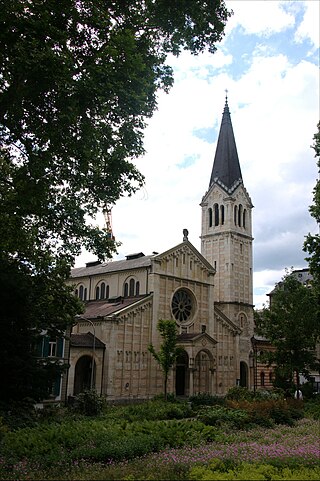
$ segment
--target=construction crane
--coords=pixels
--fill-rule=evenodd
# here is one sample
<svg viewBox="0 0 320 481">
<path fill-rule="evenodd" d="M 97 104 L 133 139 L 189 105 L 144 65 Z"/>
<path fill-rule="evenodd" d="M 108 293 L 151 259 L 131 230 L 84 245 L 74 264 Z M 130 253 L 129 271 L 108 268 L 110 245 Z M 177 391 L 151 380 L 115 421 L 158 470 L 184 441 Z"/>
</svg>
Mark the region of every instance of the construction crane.
<svg viewBox="0 0 320 481">
<path fill-rule="evenodd" d="M 110 239 L 114 241 L 115 239 L 112 228 L 112 207 L 107 204 L 106 204 L 105 208 L 103 211 L 104 218 L 105 222 L 105 229 L 107 230 L 108 236 Z"/>
</svg>

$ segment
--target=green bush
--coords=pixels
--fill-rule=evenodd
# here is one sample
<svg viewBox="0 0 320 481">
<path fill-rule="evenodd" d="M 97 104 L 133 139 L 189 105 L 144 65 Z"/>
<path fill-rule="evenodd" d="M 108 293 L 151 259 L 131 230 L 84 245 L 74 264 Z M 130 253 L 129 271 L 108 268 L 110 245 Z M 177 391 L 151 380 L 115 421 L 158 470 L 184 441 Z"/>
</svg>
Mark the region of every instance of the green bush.
<svg viewBox="0 0 320 481">
<path fill-rule="evenodd" d="M 303 413 L 301 403 L 297 402 L 294 400 L 288 401 L 280 399 L 268 399 L 266 400 L 255 400 L 251 401 L 245 400 L 240 400 L 236 401 L 230 400 L 227 401 L 227 407 L 234 409 L 239 409 L 244 411 L 248 414 L 250 423 L 259 425 L 265 427 L 272 427 L 273 424 L 286 424 L 292 426 L 295 420 L 303 418 Z"/>
<path fill-rule="evenodd" d="M 248 413 L 243 410 L 239 409 L 230 409 L 226 407 L 220 406 L 215 406 L 213 407 L 202 407 L 197 416 L 197 419 L 206 425 L 213 426 L 220 426 L 225 423 L 229 424 L 236 428 L 241 429 L 248 423 L 249 419 Z"/>
<path fill-rule="evenodd" d="M 304 403 L 304 410 L 305 416 L 320 421 L 320 395 L 317 395 L 317 396 L 312 399 L 311 399 Z"/>
<path fill-rule="evenodd" d="M 191 406 L 186 402 L 168 402 L 161 400 L 153 400 L 138 404 L 134 404 L 127 406 L 121 410 L 121 418 L 132 422 L 140 420 L 143 421 L 148 420 L 181 419 L 191 417 L 193 413 Z"/>
<path fill-rule="evenodd" d="M 96 416 L 101 413 L 105 405 L 105 398 L 98 395 L 96 391 L 94 389 L 90 390 L 87 390 L 79 394 L 75 397 L 74 402 L 72 409 L 77 412 L 86 416 Z"/>
<path fill-rule="evenodd" d="M 199 393 L 197 394 L 189 397 L 189 402 L 191 402 L 192 408 L 195 408 L 199 406 L 221 405 L 224 405 L 224 397 L 215 396 L 208 393 Z"/>
</svg>

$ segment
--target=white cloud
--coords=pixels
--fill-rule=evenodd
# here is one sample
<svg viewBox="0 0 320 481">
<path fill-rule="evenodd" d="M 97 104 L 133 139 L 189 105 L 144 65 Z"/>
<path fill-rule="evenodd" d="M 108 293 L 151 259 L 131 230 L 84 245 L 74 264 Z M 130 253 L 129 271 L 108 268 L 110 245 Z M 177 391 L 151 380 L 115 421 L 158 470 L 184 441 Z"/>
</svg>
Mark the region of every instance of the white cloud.
<svg viewBox="0 0 320 481">
<path fill-rule="evenodd" d="M 282 31 L 285 29 L 294 25 L 295 19 L 293 14 L 285 11 L 282 6 L 283 2 L 279 1 L 259 0 L 227 0 L 226 3 L 228 9 L 232 9 L 234 13 L 227 25 L 227 33 L 238 25 L 242 27 L 247 34 L 254 34 L 268 37 L 274 33 Z"/>
<path fill-rule="evenodd" d="M 305 39 L 309 39 L 315 48 L 319 48 L 320 31 L 319 30 L 319 21 L 315 20 L 320 18 L 320 5 L 319 1 L 315 0 L 309 0 L 304 2 L 305 10 L 303 20 L 295 33 L 295 39 L 297 42 L 301 42 Z"/>
</svg>

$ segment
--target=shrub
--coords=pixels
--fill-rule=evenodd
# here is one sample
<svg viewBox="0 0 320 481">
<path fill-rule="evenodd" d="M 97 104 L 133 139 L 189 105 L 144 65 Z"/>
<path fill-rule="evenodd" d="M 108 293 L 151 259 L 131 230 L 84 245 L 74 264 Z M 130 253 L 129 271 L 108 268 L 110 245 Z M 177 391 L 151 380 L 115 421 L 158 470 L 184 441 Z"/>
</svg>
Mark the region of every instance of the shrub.
<svg viewBox="0 0 320 481">
<path fill-rule="evenodd" d="M 238 401 L 243 400 L 251 400 L 253 399 L 255 394 L 253 391 L 249 391 L 246 387 L 236 386 L 229 389 L 227 394 L 226 396 L 226 400 Z"/>
<path fill-rule="evenodd" d="M 267 400 L 250 401 L 246 400 L 232 401 L 228 400 L 226 405 L 230 408 L 244 410 L 249 416 L 250 423 L 259 425 L 265 427 L 272 427 L 273 423 L 293 425 L 294 421 L 303 417 L 303 413 L 298 404 L 294 402 L 290 403 L 287 401 L 279 399 L 271 399 Z"/>
<path fill-rule="evenodd" d="M 75 397 L 73 406 L 72 407 L 73 410 L 81 414 L 88 416 L 95 416 L 101 413 L 105 404 L 105 399 L 101 396 L 99 396 L 95 390 L 86 390 Z"/>
<path fill-rule="evenodd" d="M 189 402 L 191 402 L 192 408 L 194 408 L 200 406 L 221 405 L 225 404 L 224 403 L 224 398 L 222 397 L 211 395 L 208 393 L 199 393 L 197 394 L 189 397 Z"/>
<path fill-rule="evenodd" d="M 224 423 L 231 425 L 239 429 L 243 428 L 248 422 L 249 418 L 248 414 L 244 410 L 238 409 L 229 409 L 225 407 L 219 406 L 213 407 L 204 407 L 198 412 L 197 419 L 202 422 L 206 425 L 215 426 L 220 426 Z"/>
<path fill-rule="evenodd" d="M 316 420 L 320 420 L 320 395 L 319 395 L 312 399 L 311 399 L 304 403 L 304 412 L 306 416 L 307 417 L 312 418 Z"/>
</svg>

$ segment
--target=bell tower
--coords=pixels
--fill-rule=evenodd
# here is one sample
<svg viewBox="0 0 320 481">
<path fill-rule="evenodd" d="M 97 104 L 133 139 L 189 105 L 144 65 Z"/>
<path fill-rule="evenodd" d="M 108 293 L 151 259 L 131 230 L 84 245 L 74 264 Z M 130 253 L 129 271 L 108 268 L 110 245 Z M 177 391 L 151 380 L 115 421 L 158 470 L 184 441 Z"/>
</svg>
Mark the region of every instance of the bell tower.
<svg viewBox="0 0 320 481">
<path fill-rule="evenodd" d="M 227 96 L 225 103 L 209 186 L 208 190 L 203 197 L 201 202 L 202 214 L 201 241 L 201 253 L 211 264 L 216 269 L 214 291 L 214 299 L 215 307 L 226 316 L 242 330 L 244 337 L 248 340 L 253 334 L 252 241 L 252 210 L 253 206 L 249 195 L 244 186 L 242 176 L 230 114 Z"/>
</svg>

